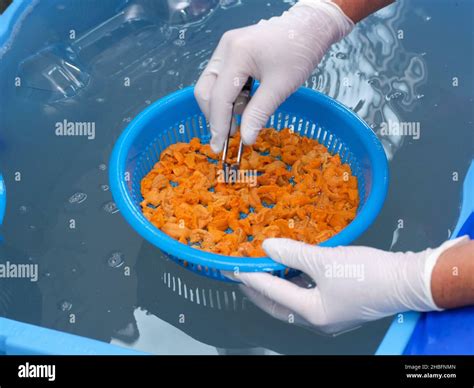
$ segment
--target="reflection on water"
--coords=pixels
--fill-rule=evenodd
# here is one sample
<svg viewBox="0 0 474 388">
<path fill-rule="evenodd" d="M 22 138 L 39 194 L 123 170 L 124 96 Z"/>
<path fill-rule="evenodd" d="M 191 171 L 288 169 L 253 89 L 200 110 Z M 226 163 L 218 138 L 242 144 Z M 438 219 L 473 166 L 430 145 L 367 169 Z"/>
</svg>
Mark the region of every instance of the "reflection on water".
<svg viewBox="0 0 474 388">
<path fill-rule="evenodd" d="M 288 0 L 133 0 L 81 0 L 82 11 L 76 9 L 73 1 L 32 2 L 32 10 L 18 26 L 8 51 L 0 52 L 2 63 L 0 86 L 8 96 L 0 105 L 0 165 L 7 184 L 9 199 L 3 232 L 6 243 L 0 249 L 3 257 L 20 262 L 33 258 L 39 264 L 40 280 L 37 284 L 0 290 L 0 313 L 46 326 L 108 341 L 114 338 L 137 348 L 162 353 L 171 350 L 175 353 L 225 353 L 225 349 L 238 349 L 242 352 L 263 352 L 265 348 L 280 353 L 373 353 L 389 321 L 377 322 L 336 338 L 328 338 L 275 320 L 248 304 L 235 287 L 201 278 L 166 260 L 158 250 L 143 241 L 123 220 L 108 187 L 107 164 L 113 144 L 125 126 L 150 103 L 171 92 L 196 82 L 223 32 L 282 13 L 294 1 Z M 443 104 L 427 93 L 427 57 L 404 48 L 411 38 L 400 29 L 405 18 L 416 17 L 416 23 L 434 23 L 420 6 L 411 9 L 406 1 L 399 2 L 361 23 L 346 39 L 334 46 L 307 82 L 307 86 L 324 92 L 353 109 L 372 126 L 382 140 L 393 166 L 399 154 L 410 149 L 401 136 L 381 134 L 381 123 L 406 121 L 407 114 L 419 110 L 413 120 L 421 120 L 435 103 L 441 109 Z M 430 242 L 425 225 L 437 230 L 446 227 L 442 220 L 425 221 L 416 212 L 421 208 L 413 198 L 396 197 L 387 201 L 383 225 L 367 235 L 366 244 L 380 247 L 403 246 L 409 231 L 415 231 L 413 239 L 423 245 Z M 96 139 L 54 136 L 55 122 L 95 122 Z M 413 182 L 400 180 L 411 187 L 424 175 L 412 167 L 415 155 L 403 155 L 408 165 L 394 172 L 416 171 Z M 14 308 L 13 295 L 25 300 L 24 307 L 42 298 L 31 315 Z M 405 229 L 392 236 L 401 209 L 408 213 Z M 441 191 L 432 192 L 431 181 L 426 181 L 427 192 L 422 197 L 444 198 Z M 461 169 L 462 163 L 450 166 L 456 155 L 451 155 L 443 162 L 446 169 Z M 64 20 L 74 20 L 75 38 L 70 39 L 70 27 Z M 19 74 L 22 86 L 12 89 L 12 80 Z M 442 137 L 435 137 L 439 151 L 446 146 Z M 469 116 L 458 103 L 460 121 Z M 442 188 L 454 198 L 457 192 L 446 185 Z M 442 61 L 431 58 L 430 71 Z M 431 152 L 431 148 L 423 148 L 423 158 Z M 458 150 L 469 144 L 460 142 Z M 451 107 L 449 98 L 443 106 Z M 464 127 L 459 121 L 460 136 Z M 86 10 L 94 6 L 93 15 Z"/>
<path fill-rule="evenodd" d="M 425 63 L 422 56 L 408 52 L 403 48 L 404 31 L 396 29 L 407 6 L 406 2 L 400 1 L 395 4 L 380 11 L 367 20 L 358 24 L 350 35 L 332 47 L 305 86 L 321 91 L 338 100 L 353 110 L 374 129 L 383 143 L 388 158 L 392 159 L 393 155 L 402 145 L 404 136 L 397 134 L 381 134 L 380 129 L 381 123 L 386 122 L 397 123 L 401 122 L 400 110 L 411 110 L 421 97 L 417 91 L 427 78 Z"/>
</svg>

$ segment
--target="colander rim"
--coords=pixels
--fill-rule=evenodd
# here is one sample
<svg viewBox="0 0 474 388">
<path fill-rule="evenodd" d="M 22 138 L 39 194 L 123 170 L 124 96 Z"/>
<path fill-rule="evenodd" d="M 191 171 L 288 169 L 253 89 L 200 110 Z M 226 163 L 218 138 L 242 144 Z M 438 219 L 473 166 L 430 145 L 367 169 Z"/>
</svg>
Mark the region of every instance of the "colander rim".
<svg viewBox="0 0 474 388">
<path fill-rule="evenodd" d="M 194 86 L 189 86 L 161 98 L 139 113 L 128 125 L 119 137 L 114 146 L 110 159 L 109 177 L 111 191 L 118 208 L 126 220 L 143 238 L 168 254 L 185 261 L 204 267 L 227 271 L 255 272 L 260 271 L 280 271 L 287 268 L 268 257 L 249 258 L 221 255 L 197 249 L 183 244 L 169 236 L 150 223 L 136 207 L 125 182 L 126 160 L 130 148 L 150 116 L 154 116 L 156 110 L 164 108 L 168 104 L 177 99 L 194 98 Z M 331 247 L 349 244 L 361 235 L 372 224 L 382 207 L 387 193 L 389 177 L 388 162 L 382 144 L 369 126 L 346 106 L 320 92 L 302 86 L 293 95 L 312 99 L 354 122 L 354 127 L 358 127 L 356 134 L 367 150 L 372 168 L 373 178 L 370 192 L 365 202 L 353 221 L 339 233 L 318 245 L 325 247 Z"/>
</svg>

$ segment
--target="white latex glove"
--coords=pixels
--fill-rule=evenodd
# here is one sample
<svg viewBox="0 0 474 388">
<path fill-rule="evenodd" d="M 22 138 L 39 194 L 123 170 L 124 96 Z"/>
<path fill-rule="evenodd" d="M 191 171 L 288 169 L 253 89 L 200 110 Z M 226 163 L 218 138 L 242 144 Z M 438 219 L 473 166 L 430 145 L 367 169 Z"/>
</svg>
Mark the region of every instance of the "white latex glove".
<svg viewBox="0 0 474 388">
<path fill-rule="evenodd" d="M 465 242 L 469 240 L 466 236 L 446 242 L 436 249 L 429 249 L 416 253 L 388 252 L 368 247 L 356 246 L 329 248 L 323 248 L 283 238 L 272 238 L 264 241 L 263 248 L 272 259 L 289 267 L 300 270 L 312 277 L 316 284 L 315 288 L 302 288 L 291 282 L 269 274 L 261 273 L 242 273 L 234 275 L 248 287 L 241 286 L 243 292 L 259 307 L 276 318 L 287 321 L 293 316 L 296 323 L 312 326 L 325 333 L 334 334 L 356 327 L 363 323 L 406 311 L 423 311 L 442 310 L 434 303 L 431 291 L 431 274 L 438 258 L 445 250 L 460 242 Z"/>
<path fill-rule="evenodd" d="M 212 137 L 211 146 L 215 153 L 220 152 L 229 129 L 233 104 L 249 76 L 260 81 L 260 86 L 243 113 L 241 124 L 241 135 L 245 144 L 253 144 L 260 130 L 281 103 L 300 86 L 305 82 L 331 45 L 349 33 L 353 27 L 353 23 L 340 8 L 329 0 L 301 0 L 288 11 L 277 17 L 260 21 L 258 24 L 226 32 L 221 39 L 206 68 L 196 84 L 195 95 L 200 107 L 210 124 Z"/>
</svg>

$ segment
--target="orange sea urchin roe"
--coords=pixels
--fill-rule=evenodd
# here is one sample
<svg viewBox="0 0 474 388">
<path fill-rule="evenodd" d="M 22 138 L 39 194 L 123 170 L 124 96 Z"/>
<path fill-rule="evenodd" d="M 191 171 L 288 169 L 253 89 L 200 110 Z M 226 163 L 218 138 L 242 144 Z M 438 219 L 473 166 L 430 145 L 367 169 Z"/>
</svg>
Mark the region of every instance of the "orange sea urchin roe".
<svg viewBox="0 0 474 388">
<path fill-rule="evenodd" d="M 188 143 L 177 143 L 170 146 L 161 153 L 160 160 L 141 181 L 141 192 L 144 199 L 141 204 L 142 212 L 150 222 L 165 233 L 181 242 L 203 250 L 225 255 L 255 257 L 266 256 L 260 245 L 266 237 L 285 237 L 316 244 L 328 239 L 346 227 L 355 217 L 359 202 L 356 176 L 352 176 L 349 165 L 341 163 L 339 155 L 331 155 L 326 148 L 315 140 L 295 134 L 288 129 L 277 131 L 266 127 L 260 133 L 255 144 L 250 147 L 245 147 L 240 168 L 244 174 L 235 184 L 226 184 L 220 179 L 219 170 L 221 166 L 218 155 L 214 154 L 208 144 L 204 145 L 195 137 Z M 230 140 L 229 151 L 230 159 L 236 156 L 239 140 L 238 134 Z"/>
</svg>

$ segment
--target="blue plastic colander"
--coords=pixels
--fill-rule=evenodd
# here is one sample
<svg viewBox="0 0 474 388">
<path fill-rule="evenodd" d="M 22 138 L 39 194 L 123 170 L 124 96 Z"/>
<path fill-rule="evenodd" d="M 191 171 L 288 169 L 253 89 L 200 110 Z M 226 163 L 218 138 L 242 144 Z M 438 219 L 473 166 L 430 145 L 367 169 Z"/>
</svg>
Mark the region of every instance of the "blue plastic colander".
<svg viewBox="0 0 474 388">
<path fill-rule="evenodd" d="M 140 203 L 143 199 L 140 192 L 140 182 L 159 159 L 161 151 L 175 142 L 188 142 L 194 137 L 199 137 L 204 144 L 211 138 L 208 125 L 194 97 L 192 86 L 158 100 L 137 116 L 126 128 L 115 145 L 110 162 L 110 186 L 116 204 L 125 218 L 140 235 L 163 251 L 173 260 L 191 270 L 205 276 L 221 280 L 228 280 L 219 271 L 235 271 L 248 272 L 265 271 L 284 277 L 291 277 L 296 271 L 289 269 L 267 257 L 259 258 L 247 258 L 226 256 L 203 251 L 181 243 L 167 235 L 154 226 L 141 214 Z M 388 184 L 388 164 L 382 145 L 368 125 L 346 107 L 321 93 L 305 88 L 300 88 L 283 103 L 269 120 L 267 126 L 280 130 L 291 126 L 297 134 L 316 139 L 333 153 L 338 153 L 343 162 L 350 164 L 353 174 L 357 177 L 360 196 L 360 204 L 356 218 L 343 230 L 320 245 L 329 247 L 349 244 L 369 227 L 381 209 L 386 195 Z"/>
</svg>

